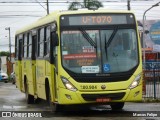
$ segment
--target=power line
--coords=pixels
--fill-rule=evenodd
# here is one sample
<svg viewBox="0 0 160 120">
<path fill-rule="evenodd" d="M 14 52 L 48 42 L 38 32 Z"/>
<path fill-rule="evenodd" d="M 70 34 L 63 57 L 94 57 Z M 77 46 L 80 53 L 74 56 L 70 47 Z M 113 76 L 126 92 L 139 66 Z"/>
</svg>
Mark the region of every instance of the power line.
<svg viewBox="0 0 160 120">
<path fill-rule="evenodd" d="M 18 4 L 14 5 L 10 4 L 12 5 L 0 5 L 1 6 L 21 6 L 19 7 L 26 6 L 40 6 L 38 5 L 32 5 L 34 4 L 30 5 L 27 4 L 23 5 L 16 5 Z M 118 6 L 116 7 L 123 6 L 127 6 L 127 4 L 122 4 L 120 5 L 121 4 L 116 4 L 112 5 L 114 4 L 110 5 L 112 4 L 106 5 L 105 4 L 102 6 Z M 69 6 L 65 4 L 55 4 L 57 5 L 53 4 L 50 4 L 50 6 L 65 6 L 63 5 Z M 131 7 L 137 7 L 135 6 L 140 7 L 144 5 L 144 4 L 140 4 L 142 5 L 131 5 Z M 146 6 L 152 6 L 150 5 L 145 5 Z M 46 8 L 45 9 L 46 11 Z"/>
<path fill-rule="evenodd" d="M 31 13 L 36 12 L 45 12 L 43 11 L 1 11 L 0 13 L 9 13 L 7 12 L 11 13 L 15 13 L 14 12 L 18 13 L 25 12 L 33 12 Z"/>
<path fill-rule="evenodd" d="M 38 1 L 39 0 L 35 0 L 33 1 L 4 1 L 0 2 L 0 3 L 4 4 L 8 4 L 19 3 L 20 4 L 25 3 L 29 3 L 27 4 L 32 3 L 32 4 L 35 3 L 35 4 L 40 3 L 38 4 L 45 3 L 46 5 L 47 1 L 46 0 Z M 51 0 L 47 2 L 50 3 L 69 3 L 76 2 L 73 0 L 68 0 L 62 1 L 58 1 L 52 0 L 54 1 Z M 114 1 L 104 0 L 100 0 L 100 2 L 101 2 L 105 3 L 103 2 L 110 3 L 127 3 L 127 1 L 123 2 L 124 1 Z M 152 4 L 151 5 L 153 4 L 151 2 L 153 1 L 132 1 L 131 4 L 138 3 L 142 3 L 143 6 L 144 4 L 144 2 L 148 4 Z M 79 1 L 79 3 L 85 3 L 83 1 Z"/>
<path fill-rule="evenodd" d="M 43 17 L 39 15 L 0 15 L 0 17 L 25 17 L 23 16 L 28 17 Z"/>
<path fill-rule="evenodd" d="M 5 4 L 12 3 L 37 3 L 37 1 L 37 0 L 33 1 L 8 1 L 10 2 L 6 1 L 0 2 L 1 3 Z M 70 0 L 68 1 L 49 1 L 48 3 L 70 3 L 74 2 L 76 1 L 72 1 Z M 144 2 L 148 4 L 152 3 L 154 1 L 135 1 L 137 2 L 133 1 L 135 2 L 131 2 L 132 4 L 137 3 L 144 3 Z M 127 1 L 123 2 L 113 1 L 102 0 L 104 1 L 99 1 L 101 2 L 114 3 L 127 3 Z M 40 3 L 46 3 L 48 2 L 45 1 L 47 0 L 43 1 L 38 1 Z M 79 3 L 85 3 L 83 1 L 79 1 Z M 89 3 L 89 2 L 88 1 L 88 3 Z"/>
<path fill-rule="evenodd" d="M 35 0 L 40 6 L 46 10 L 48 10 L 37 0 Z"/>
<path fill-rule="evenodd" d="M 0 44 L 0 46 L 7 46 L 7 48 L 9 44 Z M 11 44 L 11 47 L 14 47 L 15 45 L 16 44 Z"/>
</svg>

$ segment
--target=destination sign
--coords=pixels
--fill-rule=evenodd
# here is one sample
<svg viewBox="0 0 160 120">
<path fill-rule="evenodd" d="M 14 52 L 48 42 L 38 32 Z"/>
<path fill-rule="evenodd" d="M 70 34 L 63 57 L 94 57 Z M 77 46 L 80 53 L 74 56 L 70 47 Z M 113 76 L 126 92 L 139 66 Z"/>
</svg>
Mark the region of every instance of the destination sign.
<svg viewBox="0 0 160 120">
<path fill-rule="evenodd" d="M 61 16 L 61 26 L 76 26 L 81 25 L 81 26 L 85 25 L 83 26 L 90 25 L 114 25 L 129 24 L 133 24 L 135 23 L 134 16 L 131 14 L 99 14 L 101 15 L 97 14 L 84 14 L 86 15 L 81 15 Z"/>
</svg>

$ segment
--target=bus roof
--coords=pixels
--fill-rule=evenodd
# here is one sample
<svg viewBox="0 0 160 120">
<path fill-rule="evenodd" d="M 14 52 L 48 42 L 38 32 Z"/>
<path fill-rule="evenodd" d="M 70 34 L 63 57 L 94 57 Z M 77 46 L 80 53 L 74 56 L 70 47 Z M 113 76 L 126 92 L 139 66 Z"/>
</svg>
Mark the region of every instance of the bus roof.
<svg viewBox="0 0 160 120">
<path fill-rule="evenodd" d="M 63 15 L 67 15 L 68 13 L 68 15 L 73 14 L 81 14 L 96 13 L 132 13 L 133 15 L 133 12 L 125 10 L 120 10 L 122 11 L 118 10 L 119 11 L 115 10 L 111 10 L 103 9 L 93 10 L 79 9 L 80 10 L 65 11 L 57 11 L 50 13 L 50 14 L 43 17 L 39 19 L 35 22 L 27 26 L 16 31 L 16 35 L 23 33 L 26 31 L 27 31 L 38 28 L 39 27 L 53 22 L 58 20 L 59 16 Z"/>
</svg>

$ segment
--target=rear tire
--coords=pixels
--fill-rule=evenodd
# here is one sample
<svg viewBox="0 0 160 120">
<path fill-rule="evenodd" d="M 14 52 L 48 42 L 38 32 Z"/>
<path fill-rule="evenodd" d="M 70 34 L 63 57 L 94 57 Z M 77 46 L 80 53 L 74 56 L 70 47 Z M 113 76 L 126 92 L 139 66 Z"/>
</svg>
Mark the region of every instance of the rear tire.
<svg viewBox="0 0 160 120">
<path fill-rule="evenodd" d="M 3 81 L 6 83 L 8 83 L 8 80 Z"/>
<path fill-rule="evenodd" d="M 25 85 L 25 95 L 27 104 L 34 104 L 34 96 L 30 95 L 28 91 L 28 87 L 26 82 Z"/>
<path fill-rule="evenodd" d="M 11 82 L 12 80 L 12 84 L 15 84 L 15 81 L 12 77 Z"/>
<path fill-rule="evenodd" d="M 118 103 L 113 103 L 110 105 L 113 111 L 114 110 L 122 110 L 124 106 L 124 102 L 116 102 Z"/>
<path fill-rule="evenodd" d="M 38 98 L 34 100 L 34 103 L 37 104 L 41 102 L 41 100 L 42 99 Z"/>
</svg>

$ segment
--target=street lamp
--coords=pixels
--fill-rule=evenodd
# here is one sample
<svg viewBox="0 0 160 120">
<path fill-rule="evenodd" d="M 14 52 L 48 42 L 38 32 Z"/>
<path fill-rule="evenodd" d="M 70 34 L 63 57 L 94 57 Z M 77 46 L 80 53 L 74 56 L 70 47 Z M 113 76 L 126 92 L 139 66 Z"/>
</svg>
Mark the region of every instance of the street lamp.
<svg viewBox="0 0 160 120">
<path fill-rule="evenodd" d="M 159 4 L 160 2 L 157 3 L 153 5 L 144 12 L 143 17 L 143 58 L 144 70 L 145 68 L 145 38 L 144 40 L 145 33 L 144 26 L 145 28 L 145 23 L 144 18 L 145 20 L 145 15 L 147 12 L 148 11 L 154 7 L 159 6 Z"/>
<path fill-rule="evenodd" d="M 10 56 L 9 54 L 10 61 L 11 63 L 11 38 L 10 31 L 10 27 L 8 27 L 4 29 L 9 31 L 9 50 Z"/>
</svg>

